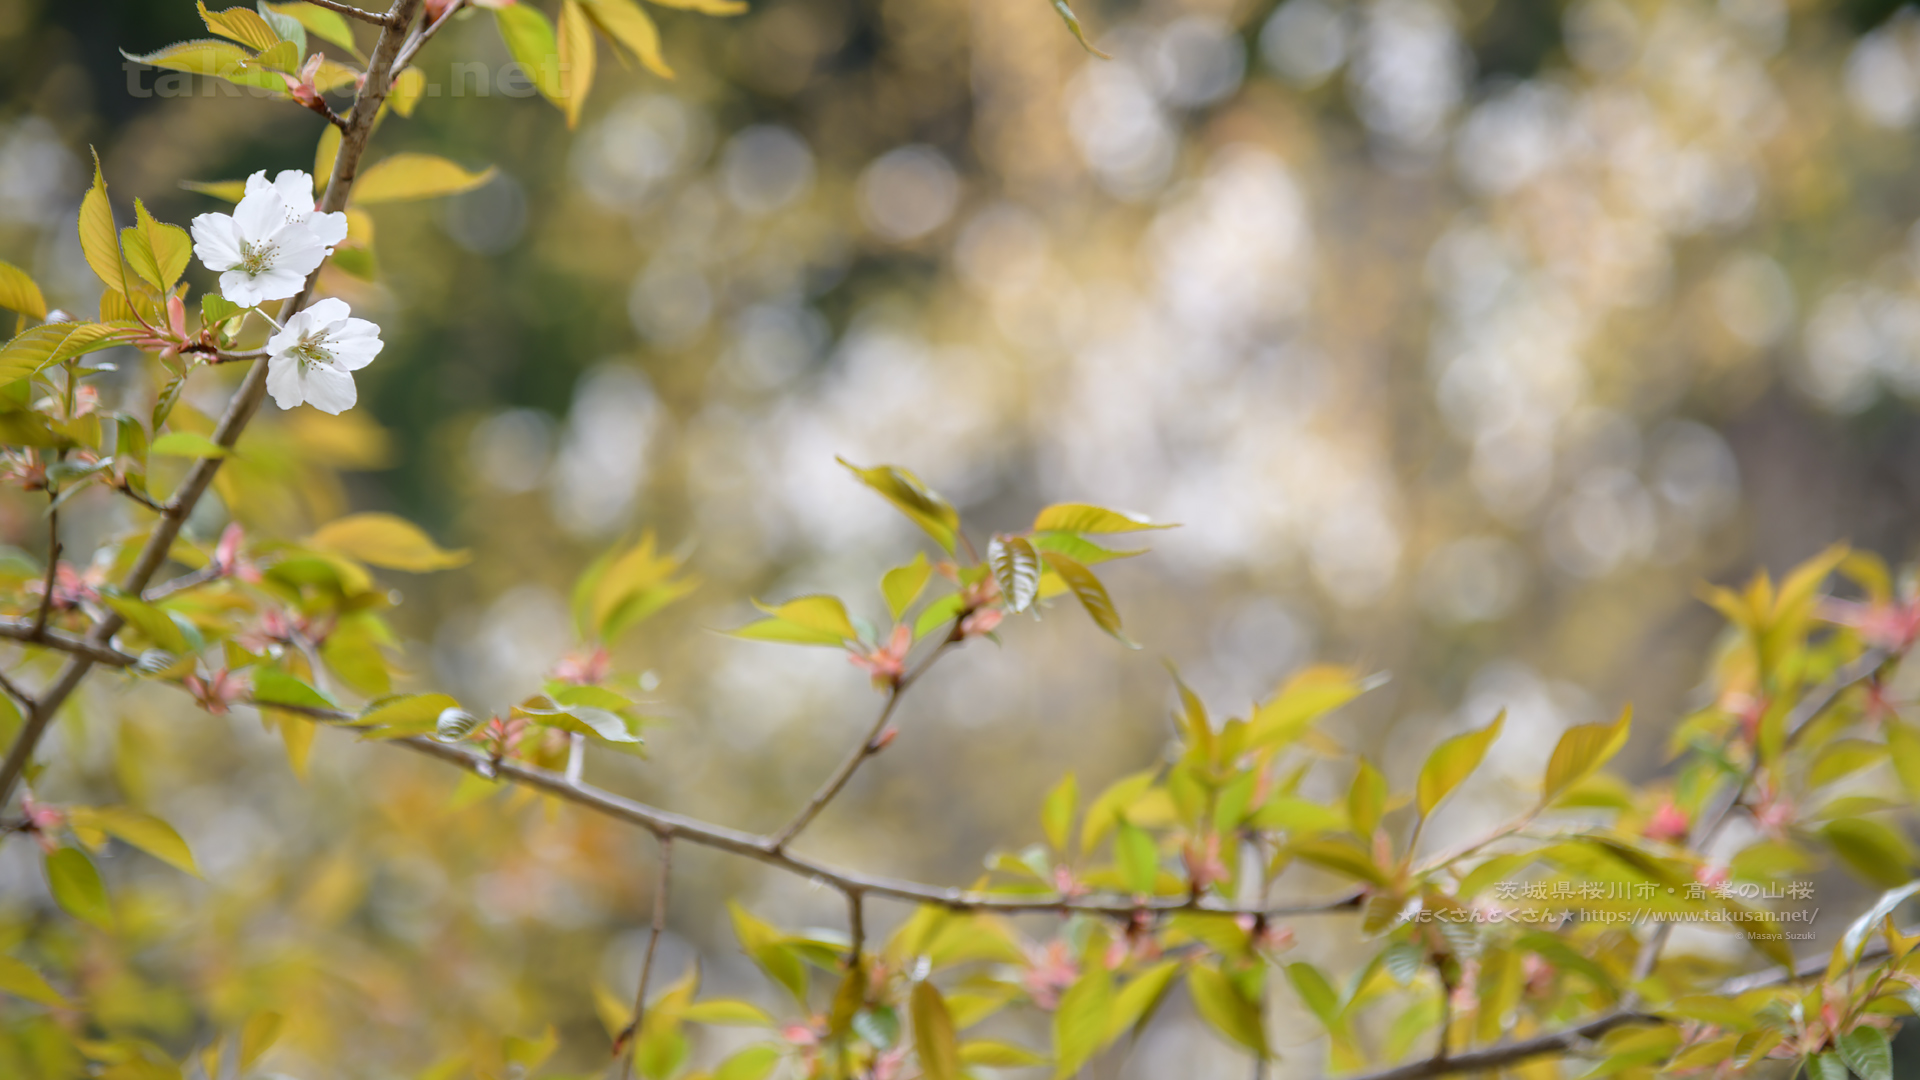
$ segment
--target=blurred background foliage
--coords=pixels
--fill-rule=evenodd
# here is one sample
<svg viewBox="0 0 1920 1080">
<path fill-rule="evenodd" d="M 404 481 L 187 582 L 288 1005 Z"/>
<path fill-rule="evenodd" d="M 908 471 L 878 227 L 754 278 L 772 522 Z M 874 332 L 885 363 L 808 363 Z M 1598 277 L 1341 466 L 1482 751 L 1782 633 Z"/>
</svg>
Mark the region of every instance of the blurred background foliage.
<svg viewBox="0 0 1920 1080">
<path fill-rule="evenodd" d="M 1064 498 L 1125 506 L 1185 525 L 1107 578 L 1141 652 L 1125 654 L 1074 616 L 1005 627 L 1006 649 L 970 648 L 916 692 L 899 739 L 806 839 L 808 848 L 862 868 L 964 882 L 990 847 L 1035 840 L 1041 793 L 1068 766 L 1093 787 L 1153 759 L 1168 738 L 1168 660 L 1221 711 L 1239 710 L 1312 657 L 1393 673 L 1333 730 L 1405 782 L 1438 739 L 1513 710 L 1466 830 L 1520 805 L 1560 731 L 1634 701 L 1644 722 L 1627 758 L 1651 771 L 1710 651 L 1715 625 L 1695 586 L 1786 566 L 1839 538 L 1904 560 L 1920 527 L 1920 231 L 1920 13 L 1884 0 L 1287 0 L 1082 3 L 1078 12 L 1111 62 L 1082 53 L 1041 0 L 766 0 L 732 21 L 660 12 L 673 81 L 617 67 L 609 53 L 577 131 L 538 98 L 453 91 L 451 63 L 508 59 L 485 13 L 454 25 L 420 60 L 439 93 L 381 131 L 375 154 L 416 147 L 501 173 L 458 199 L 378 208 L 378 281 L 330 280 L 387 338 L 349 427 L 271 415 L 248 443 L 300 440 L 346 470 L 341 483 L 289 473 L 287 491 L 242 508 L 258 527 L 295 535 L 349 508 L 398 511 L 477 556 L 466 570 L 394 579 L 416 684 L 496 708 L 529 691 L 570 641 L 564 589 L 589 558 L 646 527 L 688 555 L 704 586 L 626 645 L 658 681 L 648 761 L 594 759 L 589 778 L 649 801 L 754 829 L 781 821 L 858 735 L 873 697 L 862 672 L 829 655 L 719 638 L 763 599 L 831 589 L 881 610 L 873 581 L 922 541 L 833 459 L 906 465 L 960 505 L 978 538 Z M 50 799 L 112 792 L 164 815 L 194 844 L 206 883 L 130 857 L 108 861 L 131 947 L 86 958 L 130 1023 L 179 1048 L 269 1006 L 290 1017 L 269 1065 L 298 1076 L 415 1075 L 450 1047 L 558 1027 L 561 1070 L 605 1061 L 593 988 L 631 995 L 650 885 L 651 842 L 631 830 L 514 801 L 450 804 L 454 776 L 325 734 L 302 784 L 250 718 L 200 716 L 178 697 L 123 694 L 102 678 L 51 743 Z M 186 0 L 0 0 L 0 256 L 29 269 L 61 308 L 91 313 L 97 294 L 73 233 L 91 143 L 117 196 L 177 222 L 218 205 L 177 185 L 309 165 L 322 121 L 283 104 L 206 92 L 168 98 L 121 55 L 204 34 Z M 684 854 L 664 971 L 700 958 L 712 989 L 770 997 L 732 943 L 720 899 L 733 894 L 784 925 L 840 924 L 835 898 L 707 852 Z M 1242 1066 L 1179 1011 L 1097 1075 L 1160 1076 Z M 0 849 L 0 901 L 76 952 L 94 946 L 51 914 L 27 843 Z M 0 501 L 0 538 L 37 552 L 38 512 L 17 492 Z M 74 504 L 75 550 L 124 524 L 105 497 Z M 1304 956 L 1337 964 L 1342 935 L 1302 933 Z"/>
</svg>

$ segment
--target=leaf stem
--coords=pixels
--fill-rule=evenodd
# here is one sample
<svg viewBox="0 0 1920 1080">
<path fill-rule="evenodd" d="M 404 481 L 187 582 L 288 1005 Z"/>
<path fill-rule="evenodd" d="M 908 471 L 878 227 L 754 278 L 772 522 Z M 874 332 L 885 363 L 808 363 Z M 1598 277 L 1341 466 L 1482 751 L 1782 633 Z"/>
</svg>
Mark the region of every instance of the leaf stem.
<svg viewBox="0 0 1920 1080">
<path fill-rule="evenodd" d="M 672 833 L 658 836 L 661 851 L 657 882 L 655 886 L 651 928 L 642 966 L 632 1019 L 617 1040 L 625 1046 L 619 1075 L 622 1080 L 632 1076 L 637 1047 L 644 1020 L 648 989 L 659 942 L 664 930 L 671 875 Z"/>
</svg>

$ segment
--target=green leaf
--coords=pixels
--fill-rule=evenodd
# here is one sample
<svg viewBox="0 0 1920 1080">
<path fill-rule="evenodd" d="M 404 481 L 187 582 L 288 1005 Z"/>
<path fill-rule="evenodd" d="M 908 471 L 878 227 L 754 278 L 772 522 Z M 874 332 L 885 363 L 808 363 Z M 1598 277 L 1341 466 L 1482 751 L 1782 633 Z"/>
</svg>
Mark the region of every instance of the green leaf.
<svg viewBox="0 0 1920 1080">
<path fill-rule="evenodd" d="M 471 172 L 444 158 L 422 153 L 404 152 L 391 155 L 363 171 L 355 184 L 351 201 L 356 205 L 367 205 L 423 199 L 458 194 L 480 187 L 492 180 L 496 170 L 490 167 L 481 172 Z M 507 10 L 526 10 L 538 15 L 536 11 L 521 4 Z"/>
<path fill-rule="evenodd" d="M 882 1005 L 858 1011 L 851 1020 L 851 1028 L 861 1038 L 877 1049 L 884 1050 L 892 1048 L 898 1041 L 900 1033 L 899 1015 L 890 1007 Z"/>
<path fill-rule="evenodd" d="M 1179 961 L 1170 960 L 1161 962 L 1141 972 L 1122 987 L 1115 996 L 1112 1017 L 1111 1029 L 1107 1037 L 1109 1041 L 1116 1039 L 1129 1028 L 1136 1028 L 1148 1019 L 1153 1010 L 1162 999 L 1182 966 Z"/>
<path fill-rule="evenodd" d="M 998 1068 L 1023 1068 L 1046 1064 L 1047 1058 L 1027 1048 L 1000 1041 L 983 1039 L 970 1041 L 959 1046 L 958 1062 L 968 1065 L 980 1065 Z M 929 1072 L 928 1077 L 935 1075 Z"/>
<path fill-rule="evenodd" d="M 520 64 L 542 95 L 555 104 L 562 104 L 565 91 L 561 77 L 558 43 L 554 28 L 544 13 L 530 4 L 515 4 L 493 9 L 497 27 L 515 61 Z"/>
<path fill-rule="evenodd" d="M 1543 786 L 1541 805 L 1550 805 L 1562 794 L 1599 769 L 1624 746 L 1630 733 L 1631 707 L 1624 709 L 1613 724 L 1597 723 L 1576 726 L 1565 732 L 1554 750 L 1547 769 Z"/>
<path fill-rule="evenodd" d="M 1115 859 L 1122 879 L 1131 893 L 1144 896 L 1153 894 L 1159 871 L 1158 850 L 1152 835 L 1145 830 L 1123 819 L 1119 822 L 1115 839 Z"/>
<path fill-rule="evenodd" d="M 59 849 L 46 857 L 45 868 L 51 893 L 59 905 L 71 915 L 102 929 L 111 930 L 114 925 L 114 916 L 104 885 L 90 860 L 78 849 L 68 847 Z"/>
<path fill-rule="evenodd" d="M 1885 1034 L 1878 1027 L 1861 1026 L 1838 1036 L 1835 1044 L 1837 1051 L 1853 1074 L 1864 1080 L 1893 1080 L 1891 1047 Z"/>
<path fill-rule="evenodd" d="M 1363 755 L 1358 760 L 1356 771 L 1348 793 L 1348 815 L 1353 831 L 1363 839 L 1370 837 L 1378 826 L 1390 794 L 1389 785 L 1384 775 Z"/>
<path fill-rule="evenodd" d="M 785 936 L 772 926 L 750 914 L 736 902 L 729 901 L 728 906 L 736 936 L 747 954 L 767 975 L 786 989 L 802 1007 L 806 1007 L 808 977 L 804 964 L 786 944 Z"/>
<path fill-rule="evenodd" d="M 1041 511 L 1034 521 L 1033 528 L 1036 532 L 1050 531 L 1099 534 L 1122 533 L 1179 527 L 1173 524 L 1155 524 L 1144 516 L 1085 504 L 1065 503 L 1050 506 Z"/>
<path fill-rule="evenodd" d="M 38 286 L 28 274 L 10 263 L 0 261 L 0 306 L 18 312 L 35 320 L 45 320 L 48 310 L 44 298 Z"/>
<path fill-rule="evenodd" d="M 576 591 L 576 618 L 580 621 L 582 636 L 601 641 L 610 641 L 697 587 L 697 578 L 676 576 L 683 565 L 679 558 L 655 552 L 655 536 L 648 531 L 636 546 L 595 567 L 584 574 Z"/>
<path fill-rule="evenodd" d="M 719 998 L 696 1002 L 685 1007 L 680 1014 L 682 1019 L 690 1022 L 721 1025 L 772 1027 L 776 1022 L 764 1009 L 744 1000 Z"/>
<path fill-rule="evenodd" d="M 1299 738 L 1318 718 L 1356 698 L 1381 680 L 1362 680 L 1353 669 L 1333 665 L 1314 665 L 1294 674 L 1271 699 L 1256 708 L 1248 724 L 1247 745 L 1251 748 L 1288 744 Z"/>
<path fill-rule="evenodd" d="M 673 9 L 691 11 L 711 16 L 722 17 L 743 14 L 749 10 L 748 4 L 742 0 L 655 0 L 656 6 Z"/>
<path fill-rule="evenodd" d="M 914 985 L 910 998 L 910 1010 L 915 1048 L 923 1075 L 929 1080 L 960 1080 L 962 1074 L 954 1022 L 938 990 L 929 982 L 922 980 Z"/>
<path fill-rule="evenodd" d="M 1103 586 L 1096 576 L 1084 566 L 1070 558 L 1057 552 L 1049 551 L 1042 554 L 1047 566 L 1062 578 L 1096 624 L 1129 648 L 1138 647 L 1124 635 L 1120 618 Z"/>
<path fill-rule="evenodd" d="M 1914 853 L 1904 837 L 1880 822 L 1860 817 L 1842 817 L 1826 823 L 1820 831 L 1823 838 L 1858 876 L 1891 889 L 1903 886 L 1913 878 Z"/>
<path fill-rule="evenodd" d="M 307 540 L 311 546 L 335 551 L 375 566 L 411 572 L 424 573 L 464 566 L 472 558 L 466 550 L 449 551 L 440 548 L 418 527 L 394 515 L 382 513 L 359 513 L 340 518 L 322 527 Z"/>
<path fill-rule="evenodd" d="M 111 290 L 124 293 L 126 288 L 116 226 L 97 154 L 94 159 L 93 182 L 83 200 L 78 220 L 79 237 L 84 257 L 97 276 Z"/>
<path fill-rule="evenodd" d="M 231 452 L 203 434 L 186 431 L 171 431 L 162 434 L 153 440 L 149 448 L 150 455 L 189 458 L 224 458 Z"/>
<path fill-rule="evenodd" d="M 1085 539 L 1080 534 L 1052 531 L 1040 531 L 1031 535 L 1028 539 L 1036 550 L 1059 552 L 1085 565 L 1091 566 L 1117 559 L 1128 558 L 1144 554 L 1147 549 L 1110 549 Z"/>
<path fill-rule="evenodd" d="M 50 366 L 131 340 L 139 332 L 136 324 L 60 322 L 42 324 L 23 331 L 0 349 L 0 385 L 9 384 L 30 376 Z"/>
<path fill-rule="evenodd" d="M 919 552 L 911 563 L 887 571 L 882 577 L 881 590 L 892 617 L 897 621 L 916 600 L 923 590 L 932 573 L 932 568 L 924 552 Z"/>
<path fill-rule="evenodd" d="M 192 254 L 192 241 L 185 229 L 155 220 L 140 200 L 135 198 L 136 225 L 123 232 L 136 235 L 142 261 L 134 263 L 134 268 L 162 294 L 170 294 L 188 265 Z"/>
<path fill-rule="evenodd" d="M 1887 742 L 1895 770 L 1909 797 L 1914 800 L 1920 800 L 1920 730 L 1896 718 L 1889 718 L 1886 730 Z"/>
<path fill-rule="evenodd" d="M 838 597 L 811 594 L 771 607 L 755 601 L 755 605 L 771 617 L 729 632 L 732 636 L 761 641 L 840 647 L 846 642 L 858 639 L 859 634 Z"/>
<path fill-rule="evenodd" d="M 629 730 L 627 724 L 620 717 L 609 711 L 582 705 L 573 705 L 552 712 L 525 710 L 535 722 L 541 725 L 593 736 L 612 743 L 641 743 L 640 737 Z"/>
<path fill-rule="evenodd" d="M 277 75 L 252 67 L 253 53 L 231 42 L 214 39 L 197 39 L 178 43 L 142 56 L 122 52 L 129 61 L 218 78 L 241 85 L 254 86 L 285 95 L 285 82 Z"/>
<path fill-rule="evenodd" d="M 1815 1055 L 1807 1060 L 1806 1071 L 1810 1080 L 1849 1080 L 1850 1074 L 1846 1065 L 1837 1052 L 1829 1050 Z"/>
<path fill-rule="evenodd" d="M 1016 536 L 996 536 L 989 542 L 987 561 L 1000 587 L 1008 614 L 1017 614 L 1026 610 L 1038 595 L 1041 570 L 1039 557 L 1027 539 Z"/>
<path fill-rule="evenodd" d="M 1332 837 L 1318 837 L 1292 841 L 1284 850 L 1294 857 L 1354 879 L 1381 885 L 1387 884 L 1386 874 L 1374 863 L 1366 850 L 1350 840 Z"/>
<path fill-rule="evenodd" d="M 179 184 L 182 188 L 219 199 L 229 203 L 237 203 L 245 195 L 245 181 L 221 181 L 207 182 L 182 180 Z"/>
<path fill-rule="evenodd" d="M 276 11 L 264 0 L 257 0 L 257 14 L 279 40 L 291 43 L 295 48 L 297 56 L 304 60 L 308 47 L 306 27 L 299 19 Z M 317 80 L 316 84 L 324 93 L 327 87 L 323 80 Z M 323 61 L 323 66 L 331 61 Z"/>
<path fill-rule="evenodd" d="M 960 523 L 957 511 L 943 498 L 928 488 L 910 471 L 892 466 L 859 467 L 841 458 L 835 459 L 851 471 L 864 483 L 879 493 L 938 542 L 949 554 L 954 551 Z"/>
<path fill-rule="evenodd" d="M 1043 830 L 1049 842 L 1056 851 L 1065 852 L 1071 836 L 1071 827 L 1078 804 L 1078 790 L 1077 779 L 1074 773 L 1068 772 L 1048 794 L 1043 805 L 1042 814 Z"/>
<path fill-rule="evenodd" d="M 1263 1058 L 1270 1055 L 1259 1006 L 1242 995 L 1232 980 L 1214 966 L 1198 965 L 1189 970 L 1187 984 L 1198 1014 L 1219 1032 Z"/>
<path fill-rule="evenodd" d="M 1115 1002 L 1110 972 L 1098 963 L 1089 966 L 1062 996 L 1053 1018 L 1054 1040 L 1055 1080 L 1071 1077 L 1096 1053 L 1114 1037 L 1113 1018 Z"/>
<path fill-rule="evenodd" d="M 1882 920 L 1891 915 L 1905 902 L 1920 891 L 1920 881 L 1915 881 L 1886 892 L 1865 912 L 1851 924 L 1843 937 L 1841 946 L 1850 962 L 1857 962 L 1869 937 L 1879 930 Z"/>
<path fill-rule="evenodd" d="M 716 1067 L 712 1074 L 712 1080 L 762 1080 L 771 1075 L 780 1062 L 782 1055 L 780 1049 L 771 1045 L 762 1044 L 747 1047 L 735 1053 Z"/>
<path fill-rule="evenodd" d="M 240 307 L 216 293 L 204 293 L 201 300 L 202 326 L 209 329 L 219 326 L 243 311 Z"/>
<path fill-rule="evenodd" d="M 262 3 L 263 11 L 291 18 L 299 22 L 306 31 L 328 42 L 342 47 L 357 57 L 360 53 L 351 28 L 345 17 L 335 12 L 303 3 Z"/>
<path fill-rule="evenodd" d="M 436 734 L 439 717 L 446 709 L 458 709 L 458 701 L 450 695 L 436 693 L 415 695 L 400 695 L 379 700 L 355 721 L 355 726 L 368 729 L 368 738 L 390 738 Z"/>
<path fill-rule="evenodd" d="M 259 667 L 252 671 L 252 698 L 257 704 L 269 706 L 280 705 L 314 709 L 337 709 L 338 705 L 334 700 L 295 676 L 282 669 L 274 667 Z"/>
<path fill-rule="evenodd" d="M 232 39 L 256 51 L 263 51 L 273 48 L 281 39 L 260 15 L 250 9 L 238 7 L 216 13 L 209 11 L 204 2 L 198 2 L 197 6 L 202 20 L 213 33 Z"/>
<path fill-rule="evenodd" d="M 956 592 L 945 595 L 928 604 L 917 618 L 914 625 L 914 637 L 916 641 L 951 622 L 958 616 L 963 605 L 963 596 Z"/>
<path fill-rule="evenodd" d="M 161 819 L 129 807 L 76 808 L 70 812 L 76 825 L 98 829 L 176 868 L 196 877 L 201 876 L 188 845 L 171 826 Z"/>
<path fill-rule="evenodd" d="M 44 1005 L 66 1008 L 70 1006 L 68 1001 L 35 970 L 26 964 L 11 957 L 0 955 L 0 991 L 8 994 Z"/>
<path fill-rule="evenodd" d="M 1491 745 L 1499 735 L 1506 715 L 1503 709 L 1487 727 L 1451 738 L 1443 742 L 1430 754 L 1421 771 L 1418 783 L 1418 803 L 1422 815 L 1431 814 L 1435 806 L 1477 768 Z"/>
<path fill-rule="evenodd" d="M 1112 57 L 1091 44 L 1078 18 L 1064 0 L 1052 0 L 1052 6 L 1075 38 L 1087 52 L 1104 59 L 1112 59 Z"/>
<path fill-rule="evenodd" d="M 663 56 L 658 29 L 650 17 L 632 0 L 581 0 L 589 17 L 605 36 L 625 49 L 646 68 L 659 77 L 669 79 L 674 77 Z"/>
<path fill-rule="evenodd" d="M 152 605 L 132 597 L 107 593 L 102 596 L 103 602 L 122 617 L 126 623 L 159 648 L 177 655 L 188 652 L 188 642 L 182 629 L 167 613 Z"/>
<path fill-rule="evenodd" d="M 560 92 L 558 103 L 566 115 L 568 128 L 575 128 L 594 81 L 596 57 L 596 46 L 591 22 L 578 0 L 562 0 L 557 36 Z"/>
</svg>

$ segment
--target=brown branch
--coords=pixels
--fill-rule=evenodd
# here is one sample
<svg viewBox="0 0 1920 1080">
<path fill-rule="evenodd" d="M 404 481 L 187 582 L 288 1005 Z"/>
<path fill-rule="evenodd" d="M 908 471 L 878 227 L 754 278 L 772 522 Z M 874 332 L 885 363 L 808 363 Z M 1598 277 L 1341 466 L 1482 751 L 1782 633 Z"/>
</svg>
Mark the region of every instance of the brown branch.
<svg viewBox="0 0 1920 1080">
<path fill-rule="evenodd" d="M 30 712 L 36 708 L 37 704 L 33 697 L 25 692 L 4 673 L 0 673 L 0 689 L 15 700 L 24 709 Z"/>
<path fill-rule="evenodd" d="M 37 631 L 32 622 L 24 619 L 0 618 L 0 638 L 43 647 L 86 658 L 93 662 L 115 667 L 128 667 L 140 662 L 138 657 L 114 648 L 110 644 L 97 643 L 90 637 L 84 638 L 53 628 L 47 628 Z"/>
<path fill-rule="evenodd" d="M 956 619 L 948 635 L 920 666 L 908 673 L 888 689 L 887 697 L 865 737 L 849 754 L 794 818 L 769 841 L 768 851 L 777 854 L 812 821 L 843 788 L 866 759 L 880 750 L 879 741 L 905 693 L 940 657 L 961 640 L 960 620 Z"/>
<path fill-rule="evenodd" d="M 1291 917 L 1359 910 L 1360 894 L 1353 893 L 1329 900 L 1290 905 L 1233 906 L 1205 898 L 1196 901 L 1184 895 L 1144 898 L 1111 895 L 995 894 L 859 873 L 771 848 L 771 838 L 722 826 L 638 802 L 588 785 L 570 784 L 562 774 L 521 764 L 509 759 L 496 763 L 489 756 L 423 736 L 388 740 L 394 744 L 443 761 L 473 773 L 535 789 L 609 817 L 635 824 L 659 836 L 668 836 L 738 855 L 818 882 L 843 894 L 853 890 L 867 895 L 967 912 L 1028 913 L 1092 913 L 1124 918 L 1138 912 L 1201 911 L 1215 913 Z M 356 719 L 348 712 L 292 709 L 321 719 L 340 721 Z"/>
<path fill-rule="evenodd" d="M 212 563 L 199 570 L 175 577 L 148 589 L 143 593 L 141 598 L 144 602 L 152 604 L 178 593 L 222 579 L 225 575 Z"/>
<path fill-rule="evenodd" d="M 672 838 L 669 834 L 658 837 L 661 850 L 658 878 L 655 887 L 651 928 L 642 966 L 632 1019 L 616 1041 L 625 1047 L 619 1080 L 628 1080 L 632 1075 L 640 1033 L 644 1020 L 649 983 L 659 942 L 665 927 L 671 872 Z"/>
<path fill-rule="evenodd" d="M 865 938 L 864 893 L 857 889 L 846 890 L 849 921 L 849 937 L 848 964 L 849 970 L 856 970 L 860 967 Z"/>
<path fill-rule="evenodd" d="M 381 27 L 391 27 L 400 23 L 396 15 L 398 8 L 385 14 L 368 11 L 337 0 L 305 0 L 305 2 Z"/>
<path fill-rule="evenodd" d="M 53 604 L 59 560 L 62 550 L 59 534 L 57 507 L 51 505 L 48 510 L 49 532 L 49 547 L 47 559 L 47 568 L 43 583 L 43 594 L 32 625 L 32 633 L 36 639 L 45 633 Z M 50 500 L 57 498 L 53 493 L 49 492 Z"/>
<path fill-rule="evenodd" d="M 391 75 L 406 31 L 420 11 L 423 0 L 396 0 L 387 15 L 379 16 L 329 0 L 309 1 L 383 26 L 335 160 L 334 171 L 318 212 L 343 211 L 375 120 L 391 86 Z M 184 523 L 207 490 L 224 458 L 218 456 L 198 459 L 167 506 L 121 586 L 125 594 L 139 596 L 164 563 Z M 76 653 L 27 718 L 0 768 L 0 807 L 6 804 L 58 709 L 85 678 L 98 658 L 73 649 Z M 267 362 L 256 359 L 216 427 L 212 440 L 224 450 L 232 450 L 266 396 Z M 105 647 L 125 622 L 118 613 L 110 613 L 89 632 L 86 641 L 93 647 Z M 308 304 L 319 276 L 316 269 L 300 292 L 281 307 L 281 322 Z"/>
<path fill-rule="evenodd" d="M 415 31 L 400 52 L 393 70 L 398 71 L 404 70 L 421 48 L 425 46 L 440 30 L 443 26 L 466 6 L 467 0 L 455 0 L 442 14 L 437 20 Z"/>
</svg>

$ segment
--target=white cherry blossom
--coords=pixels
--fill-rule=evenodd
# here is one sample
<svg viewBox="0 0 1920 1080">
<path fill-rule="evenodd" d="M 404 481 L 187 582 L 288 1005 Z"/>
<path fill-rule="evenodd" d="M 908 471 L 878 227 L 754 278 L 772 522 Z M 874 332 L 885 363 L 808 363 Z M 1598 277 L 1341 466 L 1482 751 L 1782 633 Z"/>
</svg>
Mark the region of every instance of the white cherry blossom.
<svg viewBox="0 0 1920 1080">
<path fill-rule="evenodd" d="M 213 213 L 196 216 L 191 227 L 197 255 L 208 268 L 219 272 L 222 295 L 242 308 L 292 297 L 346 235 L 347 223 L 344 213 L 316 214 L 309 174 L 288 169 L 270 183 L 262 171 L 249 178 L 245 194 L 232 215 Z"/>
<path fill-rule="evenodd" d="M 339 414 L 357 403 L 357 391 L 351 372 L 369 365 L 383 347 L 376 324 L 351 316 L 346 302 L 327 297 L 292 315 L 281 330 L 268 340 L 269 365 L 267 387 L 279 408 L 290 409 L 304 403 L 331 414 Z"/>
</svg>

